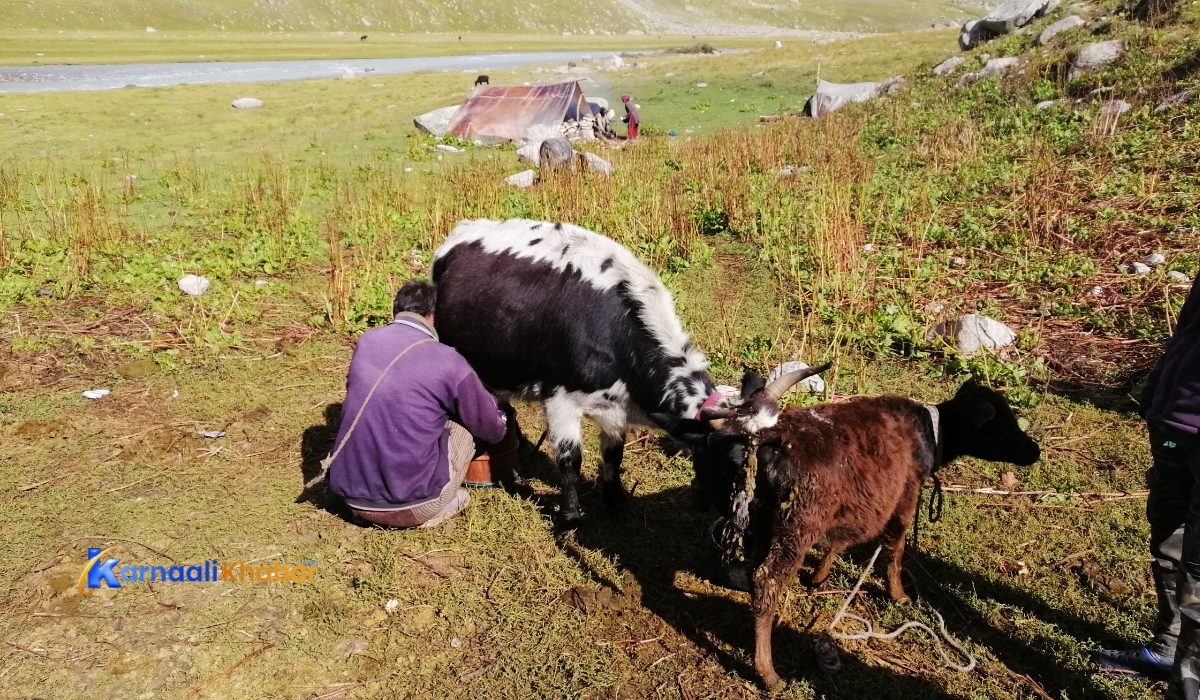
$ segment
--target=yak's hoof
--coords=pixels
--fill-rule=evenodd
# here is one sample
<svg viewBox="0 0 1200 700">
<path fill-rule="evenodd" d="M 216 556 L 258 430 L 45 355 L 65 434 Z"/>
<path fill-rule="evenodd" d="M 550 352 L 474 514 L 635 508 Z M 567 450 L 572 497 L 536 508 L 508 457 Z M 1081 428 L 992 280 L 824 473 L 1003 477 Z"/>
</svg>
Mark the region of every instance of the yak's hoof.
<svg viewBox="0 0 1200 700">
<path fill-rule="evenodd" d="M 625 512 L 628 506 L 628 495 L 620 481 L 608 482 L 603 485 L 603 495 L 606 506 L 610 512 L 618 513 Z"/>
<path fill-rule="evenodd" d="M 560 516 L 560 527 L 564 530 L 573 530 L 579 527 L 583 521 L 583 513 L 578 510 L 563 511 Z"/>
</svg>

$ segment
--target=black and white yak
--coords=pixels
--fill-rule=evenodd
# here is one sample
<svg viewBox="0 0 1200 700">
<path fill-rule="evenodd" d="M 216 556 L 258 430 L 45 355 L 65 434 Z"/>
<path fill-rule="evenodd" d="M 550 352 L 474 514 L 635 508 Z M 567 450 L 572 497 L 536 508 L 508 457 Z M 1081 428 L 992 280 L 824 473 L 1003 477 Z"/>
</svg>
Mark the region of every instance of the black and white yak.
<svg viewBox="0 0 1200 700">
<path fill-rule="evenodd" d="M 609 509 L 621 509 L 627 496 L 619 476 L 626 435 L 630 424 L 653 425 L 647 417 L 653 413 L 695 420 L 702 409 L 717 406 L 722 399 L 709 375 L 707 358 L 694 346 L 676 314 L 673 297 L 655 274 L 620 243 L 575 225 L 524 220 L 496 221 L 481 219 L 460 222 L 435 254 L 432 276 L 438 288 L 435 322 L 441 340 L 459 351 L 475 369 L 487 387 L 502 396 L 542 402 L 546 417 L 551 448 L 562 477 L 562 520 L 570 526 L 582 518 L 577 491 L 582 457 L 581 419 L 586 416 L 598 424 L 603 463 L 599 480 Z"/>
</svg>

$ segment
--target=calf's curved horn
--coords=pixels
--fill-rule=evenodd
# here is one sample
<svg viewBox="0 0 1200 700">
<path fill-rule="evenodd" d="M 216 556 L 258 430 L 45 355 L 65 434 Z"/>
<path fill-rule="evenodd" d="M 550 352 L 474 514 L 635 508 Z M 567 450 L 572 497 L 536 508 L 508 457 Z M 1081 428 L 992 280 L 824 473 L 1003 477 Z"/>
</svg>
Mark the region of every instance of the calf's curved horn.
<svg viewBox="0 0 1200 700">
<path fill-rule="evenodd" d="M 786 392 L 798 383 L 808 377 L 819 374 L 827 370 L 831 367 L 831 363 L 826 363 L 816 367 L 810 367 L 783 375 L 777 378 L 764 388 L 764 392 L 776 401 L 780 400 Z"/>
<path fill-rule="evenodd" d="M 711 407 L 701 411 L 699 416 L 700 420 L 707 422 L 713 430 L 720 430 L 725 424 L 726 420 L 736 415 L 735 409 L 725 408 Z"/>
</svg>

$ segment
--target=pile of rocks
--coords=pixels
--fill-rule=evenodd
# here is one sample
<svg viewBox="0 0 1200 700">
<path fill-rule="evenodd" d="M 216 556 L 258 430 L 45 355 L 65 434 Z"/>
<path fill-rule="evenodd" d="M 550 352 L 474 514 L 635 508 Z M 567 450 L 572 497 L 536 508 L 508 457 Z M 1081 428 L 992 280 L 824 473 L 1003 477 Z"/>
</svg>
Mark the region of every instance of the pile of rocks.
<svg viewBox="0 0 1200 700">
<path fill-rule="evenodd" d="M 577 120 L 569 120 L 563 123 L 560 130 L 563 136 L 572 141 L 592 141 L 597 140 L 597 123 L 595 118 L 591 116 L 585 116 Z"/>
</svg>

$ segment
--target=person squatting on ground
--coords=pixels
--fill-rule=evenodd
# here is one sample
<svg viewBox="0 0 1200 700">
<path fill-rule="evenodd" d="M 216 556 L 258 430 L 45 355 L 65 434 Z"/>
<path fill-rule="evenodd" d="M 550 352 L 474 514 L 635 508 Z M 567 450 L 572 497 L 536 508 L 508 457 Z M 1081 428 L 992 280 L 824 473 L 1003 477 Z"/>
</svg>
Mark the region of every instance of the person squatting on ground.
<svg viewBox="0 0 1200 700">
<path fill-rule="evenodd" d="M 1200 698 L 1200 435 L 1200 286 L 1194 283 L 1163 354 L 1147 378 L 1140 402 L 1141 413 L 1148 423 L 1153 463 L 1147 475 L 1149 493 L 1147 512 L 1151 533 L 1152 568 L 1159 610 L 1152 641 L 1147 646 L 1128 650 L 1097 650 L 1093 661 L 1107 670 L 1158 680 L 1171 680 L 1166 698 L 1176 700 Z"/>
<path fill-rule="evenodd" d="M 632 101 L 630 95 L 626 94 L 621 96 L 626 112 L 626 116 L 622 118 L 622 121 L 628 124 L 627 131 L 627 139 L 632 140 L 637 139 L 641 121 L 636 106 Z"/>
<path fill-rule="evenodd" d="M 486 390 L 475 372 L 456 350 L 439 342 L 433 323 L 437 287 L 427 281 L 409 281 L 399 290 L 394 303 L 395 320 L 386 326 L 367 331 L 358 340 L 349 369 L 346 398 L 329 474 L 330 488 L 345 500 L 359 523 L 396 527 L 427 527 L 437 525 L 467 507 L 471 497 L 461 486 L 475 451 L 475 439 L 506 448 L 517 441 L 516 414 L 506 402 L 500 402 Z"/>
</svg>

